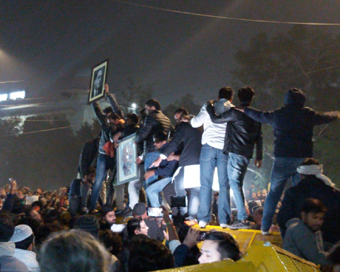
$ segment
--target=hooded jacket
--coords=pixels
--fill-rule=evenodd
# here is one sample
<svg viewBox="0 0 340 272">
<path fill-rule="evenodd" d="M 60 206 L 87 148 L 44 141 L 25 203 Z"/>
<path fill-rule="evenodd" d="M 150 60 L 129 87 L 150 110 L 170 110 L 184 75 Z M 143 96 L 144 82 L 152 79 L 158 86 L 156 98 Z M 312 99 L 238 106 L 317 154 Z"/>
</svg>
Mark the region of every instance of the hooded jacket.
<svg viewBox="0 0 340 272">
<path fill-rule="evenodd" d="M 29 271 L 26 265 L 22 262 L 13 256 L 15 251 L 15 244 L 12 242 L 0 242 L 0 265 L 1 271 L 16 272 L 27 272 Z"/>
<path fill-rule="evenodd" d="M 307 107 L 303 107 L 304 103 L 306 99 L 303 93 L 299 90 L 292 89 L 294 90 L 289 90 L 285 97 L 285 106 L 273 111 L 265 112 L 249 108 L 244 109 L 245 114 L 255 120 L 262 123 L 266 123 L 274 127 L 274 153 L 275 157 L 285 157 L 302 158 L 313 157 L 313 146 L 312 139 L 314 126 L 328 123 L 337 119 L 337 112 L 320 113 L 316 112 L 312 109 Z"/>
</svg>

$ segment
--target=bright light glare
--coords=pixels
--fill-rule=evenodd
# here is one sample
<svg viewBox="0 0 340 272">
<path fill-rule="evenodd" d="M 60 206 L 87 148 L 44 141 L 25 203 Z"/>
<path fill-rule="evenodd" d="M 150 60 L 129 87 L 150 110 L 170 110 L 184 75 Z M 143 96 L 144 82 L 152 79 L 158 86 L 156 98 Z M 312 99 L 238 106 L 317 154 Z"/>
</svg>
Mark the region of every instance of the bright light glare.
<svg viewBox="0 0 340 272">
<path fill-rule="evenodd" d="M 137 108 L 137 104 L 136 103 L 132 103 L 131 106 L 134 110 L 135 109 Z"/>
<path fill-rule="evenodd" d="M 18 91 L 10 93 L 10 99 L 13 100 L 20 99 L 24 99 L 25 97 L 25 91 Z"/>
<path fill-rule="evenodd" d="M 6 101 L 8 97 L 8 94 L 0 94 L 0 101 Z"/>
</svg>

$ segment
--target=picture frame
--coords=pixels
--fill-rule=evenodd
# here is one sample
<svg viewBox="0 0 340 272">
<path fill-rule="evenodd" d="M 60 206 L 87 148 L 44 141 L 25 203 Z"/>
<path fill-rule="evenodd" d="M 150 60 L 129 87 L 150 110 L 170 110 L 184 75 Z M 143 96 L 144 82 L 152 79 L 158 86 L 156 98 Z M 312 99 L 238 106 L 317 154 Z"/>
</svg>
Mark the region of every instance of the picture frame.
<svg viewBox="0 0 340 272">
<path fill-rule="evenodd" d="M 116 148 L 117 176 L 117 180 L 116 184 L 119 185 L 133 181 L 139 180 L 139 166 L 135 163 L 138 156 L 137 146 L 133 141 L 136 135 L 135 133 L 124 138 L 118 142 L 118 147 Z"/>
<path fill-rule="evenodd" d="M 108 70 L 109 59 L 107 59 L 93 67 L 91 72 L 90 89 L 88 97 L 88 104 L 92 104 L 91 103 L 100 99 L 105 96 L 105 91 L 104 87 L 106 83 Z"/>
</svg>

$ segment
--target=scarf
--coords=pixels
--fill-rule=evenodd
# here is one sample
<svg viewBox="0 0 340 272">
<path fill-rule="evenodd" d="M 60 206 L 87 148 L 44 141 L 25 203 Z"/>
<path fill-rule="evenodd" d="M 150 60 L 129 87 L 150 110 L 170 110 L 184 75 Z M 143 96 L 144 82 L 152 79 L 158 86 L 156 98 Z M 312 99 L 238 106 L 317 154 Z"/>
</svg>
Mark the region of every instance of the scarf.
<svg viewBox="0 0 340 272">
<path fill-rule="evenodd" d="M 314 175 L 321 180 L 327 185 L 332 187 L 335 188 L 335 185 L 327 176 L 323 175 L 323 165 L 302 165 L 297 168 L 297 172 L 303 175 Z"/>
</svg>

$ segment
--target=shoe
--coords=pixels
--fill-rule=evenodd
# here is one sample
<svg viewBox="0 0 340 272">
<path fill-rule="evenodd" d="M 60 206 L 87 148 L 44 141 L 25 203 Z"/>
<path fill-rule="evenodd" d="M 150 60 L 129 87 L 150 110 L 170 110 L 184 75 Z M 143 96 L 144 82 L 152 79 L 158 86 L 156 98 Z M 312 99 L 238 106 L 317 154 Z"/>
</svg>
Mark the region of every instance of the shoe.
<svg viewBox="0 0 340 272">
<path fill-rule="evenodd" d="M 228 228 L 233 230 L 240 229 L 250 229 L 250 225 L 248 221 L 243 221 L 237 220 L 232 223 L 233 224 L 227 225 Z"/>
<path fill-rule="evenodd" d="M 90 213 L 89 212 L 88 208 L 84 207 L 84 209 L 83 207 L 80 213 L 82 215 Z"/>
<path fill-rule="evenodd" d="M 205 228 L 207 224 L 207 222 L 203 221 L 199 221 L 199 227 L 201 228 Z"/>
<path fill-rule="evenodd" d="M 265 231 L 261 230 L 263 236 L 264 235 L 267 236 L 265 235 L 270 235 L 269 231 Z"/>
<path fill-rule="evenodd" d="M 220 225 L 221 228 L 228 228 L 228 224 L 222 223 Z"/>
</svg>

